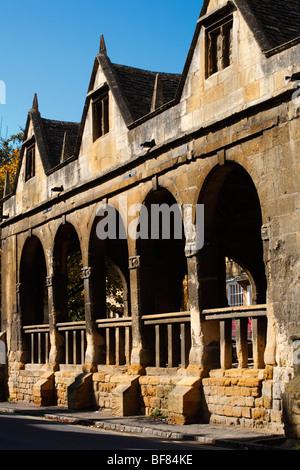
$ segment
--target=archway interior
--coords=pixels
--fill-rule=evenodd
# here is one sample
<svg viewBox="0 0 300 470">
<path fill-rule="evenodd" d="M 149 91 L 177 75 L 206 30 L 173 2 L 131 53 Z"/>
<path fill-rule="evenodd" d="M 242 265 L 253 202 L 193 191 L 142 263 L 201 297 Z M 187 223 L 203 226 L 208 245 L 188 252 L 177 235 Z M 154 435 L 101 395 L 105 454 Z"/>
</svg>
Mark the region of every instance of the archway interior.
<svg viewBox="0 0 300 470">
<path fill-rule="evenodd" d="M 137 240 L 137 252 L 140 256 L 141 264 L 140 277 L 141 299 L 141 310 L 143 315 L 176 312 L 188 310 L 187 279 L 187 267 L 185 253 L 185 238 L 181 211 L 172 194 L 163 187 L 150 193 L 145 201 L 146 217 L 143 221 L 147 225 L 146 229 L 139 227 L 137 232 L 145 234 Z"/>
<path fill-rule="evenodd" d="M 252 291 L 251 303 L 265 303 L 266 297 L 266 281 L 261 234 L 262 219 L 259 199 L 253 182 L 248 173 L 240 165 L 228 163 L 215 169 L 208 178 L 198 201 L 204 205 L 205 215 L 205 244 L 200 253 L 200 278 L 202 282 L 202 308 L 225 307 L 229 305 L 226 289 L 226 260 L 233 260 L 246 273 L 251 285 Z"/>
<path fill-rule="evenodd" d="M 33 236 L 27 240 L 23 249 L 20 266 L 20 303 L 22 323 L 23 326 L 45 324 L 49 322 L 48 307 L 48 299 L 46 283 L 46 278 L 47 274 L 46 263 L 43 248 L 40 241 L 37 237 Z"/>
<path fill-rule="evenodd" d="M 118 211 L 110 205 L 106 210 L 99 211 L 93 225 L 89 247 L 89 264 L 92 269 L 92 274 L 90 282 L 90 295 L 94 319 L 115 318 L 129 315 L 130 307 L 130 300 L 128 260 L 128 248 L 125 227 Z"/>
<path fill-rule="evenodd" d="M 84 290 L 82 274 L 82 258 L 79 239 L 77 233 L 72 225 L 68 223 L 60 227 L 56 237 L 54 253 L 55 277 L 55 286 L 54 293 L 57 322 L 76 321 L 81 321 L 85 319 L 84 298 Z"/>
<path fill-rule="evenodd" d="M 47 324 L 49 323 L 48 302 L 48 294 L 46 282 L 47 271 L 45 258 L 43 248 L 40 240 L 36 237 L 32 235 L 25 243 L 22 253 L 20 265 L 20 290 L 19 295 L 21 323 L 22 327 Z M 23 328 L 21 332 L 22 344 L 22 360 L 24 363 L 33 362 L 38 362 L 38 348 L 36 342 L 32 345 L 31 335 L 26 333 Z M 41 351 L 45 351 L 45 343 L 46 339 L 43 335 L 41 338 Z M 45 363 L 46 356 L 40 356 Z"/>
</svg>

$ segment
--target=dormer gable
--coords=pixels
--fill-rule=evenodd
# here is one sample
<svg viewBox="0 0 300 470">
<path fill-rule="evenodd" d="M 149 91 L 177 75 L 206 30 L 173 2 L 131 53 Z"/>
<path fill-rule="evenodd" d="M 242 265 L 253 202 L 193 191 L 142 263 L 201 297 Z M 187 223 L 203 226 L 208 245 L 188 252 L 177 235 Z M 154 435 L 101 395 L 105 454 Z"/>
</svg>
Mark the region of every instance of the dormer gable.
<svg viewBox="0 0 300 470">
<path fill-rule="evenodd" d="M 37 173 L 42 171 L 44 175 L 48 175 L 57 167 L 73 156 L 78 135 L 79 127 L 78 123 L 51 120 L 42 118 L 40 113 L 37 95 L 35 93 L 32 106 L 28 114 L 20 156 L 20 160 L 15 183 L 12 193 L 15 193 L 18 182 L 21 180 L 25 183 L 33 180 Z"/>
<path fill-rule="evenodd" d="M 238 8 L 254 35 L 262 50 L 267 54 L 274 50 L 284 45 L 300 39 L 300 6 L 299 2 L 292 0 L 230 0 L 226 1 L 222 0 L 204 0 L 199 21 L 200 23 L 205 16 L 208 16 L 222 7 L 228 8 L 230 6 Z"/>
<path fill-rule="evenodd" d="M 103 35 L 101 35 L 99 54 L 96 56 L 89 86 L 85 108 L 84 121 L 90 100 L 94 100 L 96 94 L 100 94 L 107 88 L 111 93 L 121 112 L 125 124 L 128 128 L 140 120 L 151 114 L 168 103 L 174 100 L 181 76 L 180 74 L 165 73 L 146 70 L 120 64 L 112 63 L 107 53 L 107 50 Z M 157 92 L 159 88 L 159 101 L 157 98 Z"/>
</svg>

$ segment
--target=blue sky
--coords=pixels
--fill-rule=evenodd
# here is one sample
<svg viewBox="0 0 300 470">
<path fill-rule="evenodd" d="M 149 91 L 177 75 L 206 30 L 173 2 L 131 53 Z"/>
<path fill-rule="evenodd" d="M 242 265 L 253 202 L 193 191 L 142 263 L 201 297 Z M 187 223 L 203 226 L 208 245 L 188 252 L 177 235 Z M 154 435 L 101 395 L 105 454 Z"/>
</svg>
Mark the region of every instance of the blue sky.
<svg viewBox="0 0 300 470">
<path fill-rule="evenodd" d="M 94 59 L 99 49 L 100 35 L 104 34 L 108 55 L 112 62 L 156 71 L 181 73 L 187 56 L 202 5 L 202 0 L 118 0 L 55 0 L 51 1 L 33 0 L 1 0 L 0 55 L 0 81 L 5 83 L 6 91 L 6 103 L 0 98 L 1 137 L 5 137 L 19 131 L 19 127 L 25 127 L 28 111 L 32 104 L 34 93 L 38 94 L 39 108 L 43 118 L 80 122 L 82 114 L 83 106 L 92 70 Z"/>
</svg>

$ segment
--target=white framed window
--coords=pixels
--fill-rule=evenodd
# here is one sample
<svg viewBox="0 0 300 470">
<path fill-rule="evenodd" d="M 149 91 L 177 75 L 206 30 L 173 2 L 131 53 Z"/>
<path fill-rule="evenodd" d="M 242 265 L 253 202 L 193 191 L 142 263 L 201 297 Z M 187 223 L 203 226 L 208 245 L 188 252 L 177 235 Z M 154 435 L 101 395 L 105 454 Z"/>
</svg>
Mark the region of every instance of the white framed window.
<svg viewBox="0 0 300 470">
<path fill-rule="evenodd" d="M 237 283 L 239 282 L 229 282 L 228 285 L 228 303 L 230 307 L 236 306 L 240 306 L 244 305 L 244 295 L 243 288 Z"/>
</svg>

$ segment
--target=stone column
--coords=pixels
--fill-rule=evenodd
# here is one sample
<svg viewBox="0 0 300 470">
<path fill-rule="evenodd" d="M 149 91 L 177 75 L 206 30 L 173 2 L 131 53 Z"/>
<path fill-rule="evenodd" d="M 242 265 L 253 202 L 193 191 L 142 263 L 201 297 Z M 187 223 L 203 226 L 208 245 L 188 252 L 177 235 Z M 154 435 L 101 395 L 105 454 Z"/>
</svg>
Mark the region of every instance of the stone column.
<svg viewBox="0 0 300 470">
<path fill-rule="evenodd" d="M 196 369 L 205 373 L 219 360 L 219 351 L 213 346 L 219 341 L 220 335 L 219 322 L 212 321 L 206 322 L 201 313 L 205 308 L 212 308 L 220 306 L 224 306 L 225 296 L 225 262 L 222 270 L 222 258 L 215 246 L 208 244 L 203 247 L 200 251 L 190 250 L 186 250 L 187 263 L 188 269 L 188 280 L 189 300 L 191 323 L 191 336 L 192 342 L 189 361 L 189 370 Z"/>
<path fill-rule="evenodd" d="M 96 370 L 98 364 L 106 364 L 105 351 L 105 338 L 102 337 L 96 324 L 97 312 L 98 307 L 101 311 L 105 306 L 105 288 L 103 293 L 101 287 L 101 279 L 99 279 L 99 286 L 94 285 L 93 276 L 95 276 L 95 270 L 91 267 L 84 267 L 82 270 L 82 275 L 84 283 L 85 309 L 86 334 L 87 346 L 85 354 L 85 363 L 83 366 L 84 372 L 91 372 Z M 101 308 L 99 299 L 102 301 L 103 305 Z M 97 287 L 98 291 L 94 292 Z M 104 278 L 104 284 L 105 282 L 105 276 Z"/>
<path fill-rule="evenodd" d="M 142 321 L 141 317 L 142 313 L 141 311 L 140 290 L 140 256 L 129 257 L 130 285 L 132 327 L 132 342 L 131 365 L 129 370 L 137 374 L 147 363 L 147 359 L 144 348 L 143 334 Z"/>
<path fill-rule="evenodd" d="M 14 361 L 19 362 L 21 368 L 21 364 L 25 364 L 27 361 L 29 356 L 29 352 L 24 349 L 24 345 L 22 329 L 21 306 L 21 294 L 22 284 L 17 282 L 16 287 L 16 305 L 12 314 L 12 318 L 10 328 L 10 353 L 14 359 Z"/>
<path fill-rule="evenodd" d="M 63 356 L 63 350 L 62 352 L 63 344 L 63 338 L 57 330 L 56 323 L 57 325 L 57 319 L 55 301 L 55 284 L 57 280 L 54 276 L 50 276 L 46 278 L 46 283 L 48 294 L 49 325 L 50 335 L 50 341 L 49 364 L 49 368 L 56 370 L 62 360 Z"/>
<path fill-rule="evenodd" d="M 189 364 L 188 371 L 197 373 L 197 371 L 201 372 L 205 368 L 204 359 L 204 347 L 205 349 L 203 330 L 203 323 L 201 319 L 200 302 L 200 293 L 199 270 L 199 256 L 198 252 L 186 253 L 187 258 L 188 278 L 189 306 L 190 310 L 191 332 L 191 348 L 189 358 Z"/>
</svg>

